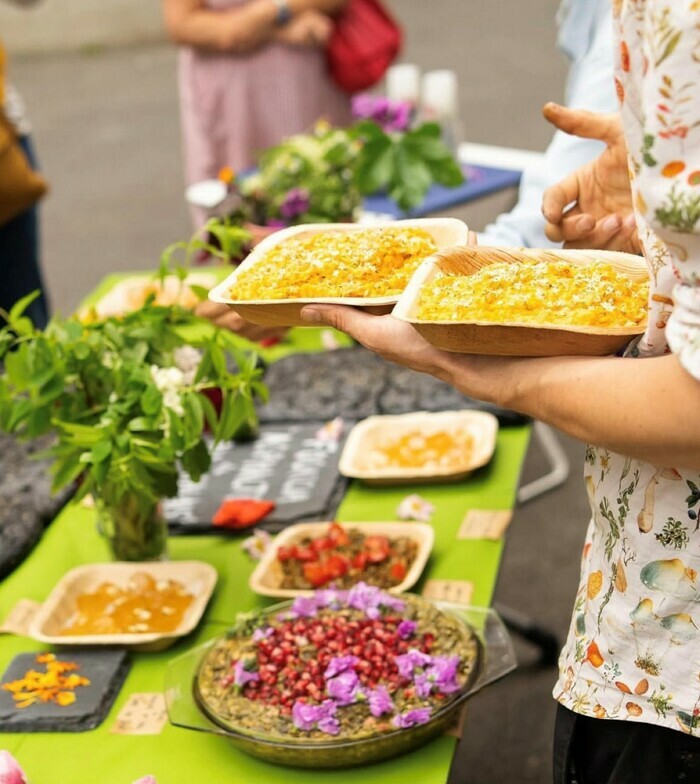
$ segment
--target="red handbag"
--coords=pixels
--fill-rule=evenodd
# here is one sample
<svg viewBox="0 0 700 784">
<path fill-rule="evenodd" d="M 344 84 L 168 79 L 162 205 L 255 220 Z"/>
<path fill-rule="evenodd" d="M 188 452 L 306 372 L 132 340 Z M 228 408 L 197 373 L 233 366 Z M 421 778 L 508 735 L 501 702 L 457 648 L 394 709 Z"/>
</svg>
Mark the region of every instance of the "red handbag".
<svg viewBox="0 0 700 784">
<path fill-rule="evenodd" d="M 401 28 L 378 0 L 351 0 L 337 18 L 326 51 L 329 70 L 333 81 L 346 92 L 353 93 L 367 89 L 379 82 L 400 51 L 403 35 Z"/>
</svg>

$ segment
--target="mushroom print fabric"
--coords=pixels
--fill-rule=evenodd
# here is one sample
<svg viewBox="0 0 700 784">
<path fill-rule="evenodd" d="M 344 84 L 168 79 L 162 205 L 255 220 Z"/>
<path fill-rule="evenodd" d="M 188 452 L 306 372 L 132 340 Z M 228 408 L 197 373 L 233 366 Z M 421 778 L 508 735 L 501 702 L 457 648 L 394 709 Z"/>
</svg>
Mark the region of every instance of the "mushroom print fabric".
<svg viewBox="0 0 700 784">
<path fill-rule="evenodd" d="M 678 467 L 649 465 L 592 446 L 587 449 L 584 476 L 593 514 L 583 552 L 581 578 L 568 639 L 560 660 L 560 675 L 553 694 L 567 708 L 590 717 L 648 722 L 700 736 L 700 475 Z M 700 58 L 700 0 L 614 0 L 613 10 L 617 39 L 616 83 L 627 140 L 635 212 L 650 276 L 649 329 L 626 353 L 639 358 L 674 352 L 687 372 L 700 382 Z M 688 417 L 698 417 L 698 411 L 687 411 Z"/>
</svg>

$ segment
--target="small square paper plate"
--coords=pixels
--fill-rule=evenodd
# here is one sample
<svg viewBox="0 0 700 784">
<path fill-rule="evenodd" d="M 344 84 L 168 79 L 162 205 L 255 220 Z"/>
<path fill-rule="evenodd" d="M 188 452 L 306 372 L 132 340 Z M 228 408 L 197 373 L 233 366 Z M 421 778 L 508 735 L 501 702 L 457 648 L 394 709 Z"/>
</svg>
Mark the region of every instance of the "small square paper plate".
<svg viewBox="0 0 700 784">
<path fill-rule="evenodd" d="M 313 538 L 324 536 L 332 522 L 322 522 L 300 523 L 288 527 L 277 536 L 258 563 L 249 580 L 249 585 L 252 590 L 260 595 L 284 598 L 313 595 L 313 590 L 291 589 L 281 587 L 283 575 L 281 566 L 277 558 L 277 552 L 280 547 L 289 547 L 299 543 L 306 537 Z M 402 582 L 388 590 L 393 593 L 400 593 L 409 589 L 417 582 L 426 564 L 434 543 L 434 532 L 432 526 L 425 523 L 396 521 L 398 522 L 341 522 L 342 527 L 347 530 L 358 529 L 368 536 L 385 536 L 392 540 L 404 536 L 413 539 L 417 545 L 417 553 Z"/>
<path fill-rule="evenodd" d="M 300 312 L 303 306 L 314 303 L 341 304 L 364 308 L 376 313 L 390 313 L 399 296 L 377 297 L 320 297 L 265 300 L 236 300 L 235 290 L 238 277 L 259 263 L 273 248 L 290 239 L 302 236 L 330 232 L 355 232 L 383 228 L 409 228 L 422 229 L 431 235 L 438 249 L 454 246 L 465 246 L 468 239 L 468 228 L 462 221 L 452 218 L 424 218 L 380 223 L 369 226 L 351 223 L 299 225 L 275 232 L 260 242 L 243 262 L 225 280 L 210 291 L 209 300 L 228 305 L 242 317 L 256 324 L 274 326 L 310 326 L 307 322 L 301 321 Z"/>
<path fill-rule="evenodd" d="M 168 275 L 162 284 L 154 275 L 134 275 L 120 281 L 95 304 L 94 308 L 99 318 L 118 316 L 135 311 L 141 308 L 150 294 L 154 294 L 156 304 L 169 306 L 177 304 L 192 309 L 199 299 L 189 286 L 197 286 L 208 289 L 215 284 L 217 277 L 211 273 L 195 272 L 188 274 L 182 283 L 175 275 Z"/>
<path fill-rule="evenodd" d="M 598 262 L 608 263 L 620 273 L 634 281 L 643 281 L 649 279 L 645 258 L 631 254 L 607 251 L 492 248 L 488 247 L 453 248 L 434 255 L 423 261 L 414 274 L 392 312 L 393 317 L 409 323 L 429 342 L 438 348 L 452 352 L 488 355 L 523 356 L 610 355 L 622 348 L 634 337 L 645 332 L 646 322 L 627 327 L 601 326 L 570 326 L 558 324 L 540 324 L 520 323 L 514 318 L 512 322 L 502 323 L 472 321 L 426 320 L 418 317 L 418 304 L 423 289 L 438 276 L 466 277 L 493 263 L 520 263 L 525 260 L 544 261 L 565 261 L 578 265 L 588 265 Z"/>
<path fill-rule="evenodd" d="M 418 412 L 394 416 L 386 415 L 369 417 L 355 425 L 348 437 L 339 462 L 339 472 L 348 477 L 360 479 L 367 484 L 388 485 L 427 482 L 453 481 L 464 478 L 476 469 L 488 463 L 495 449 L 498 421 L 496 417 L 486 412 L 471 410 L 437 412 Z M 373 467 L 369 464 L 368 455 L 381 444 L 390 439 L 397 439 L 412 432 L 427 436 L 439 432 L 453 432 L 458 428 L 466 430 L 472 440 L 471 448 L 464 453 L 462 461 L 443 466 L 436 465 L 434 461 L 415 467 Z"/>
<path fill-rule="evenodd" d="M 69 571 L 57 584 L 30 623 L 28 635 L 39 641 L 56 645 L 87 646 L 118 646 L 144 651 L 160 651 L 174 643 L 176 639 L 190 633 L 199 623 L 214 588 L 217 578 L 217 572 L 210 564 L 197 561 L 176 561 L 172 562 L 117 562 L 88 564 Z M 172 633 L 153 632 L 92 635 L 65 635 L 60 633 L 69 623 L 76 611 L 76 601 L 79 596 L 96 590 L 102 584 L 108 582 L 124 587 L 131 577 L 138 573 L 144 573 L 156 580 L 173 580 L 181 583 L 195 599 L 185 612 L 180 624 Z"/>
</svg>

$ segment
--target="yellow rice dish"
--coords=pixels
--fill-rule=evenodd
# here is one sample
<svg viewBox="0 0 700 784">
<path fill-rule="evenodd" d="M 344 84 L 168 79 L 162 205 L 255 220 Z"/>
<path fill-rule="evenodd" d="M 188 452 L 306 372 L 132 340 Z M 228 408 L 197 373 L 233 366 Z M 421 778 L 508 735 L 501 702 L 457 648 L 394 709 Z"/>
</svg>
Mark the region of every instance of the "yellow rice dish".
<svg viewBox="0 0 700 784">
<path fill-rule="evenodd" d="M 632 327 L 644 324 L 647 316 L 648 281 L 631 281 L 608 263 L 578 265 L 563 261 L 525 261 L 521 263 L 494 263 L 471 275 L 438 277 L 425 285 L 418 299 L 418 318 L 422 320 L 490 323 L 606 327 Z"/>
<path fill-rule="evenodd" d="M 230 292 L 232 300 L 270 300 L 324 297 L 382 297 L 397 296 L 403 292 L 410 278 L 422 260 L 438 249 L 429 233 L 419 229 L 393 228 L 371 228 L 351 231 L 331 231 L 291 238 L 274 247 L 254 265 L 240 274 Z"/>
</svg>

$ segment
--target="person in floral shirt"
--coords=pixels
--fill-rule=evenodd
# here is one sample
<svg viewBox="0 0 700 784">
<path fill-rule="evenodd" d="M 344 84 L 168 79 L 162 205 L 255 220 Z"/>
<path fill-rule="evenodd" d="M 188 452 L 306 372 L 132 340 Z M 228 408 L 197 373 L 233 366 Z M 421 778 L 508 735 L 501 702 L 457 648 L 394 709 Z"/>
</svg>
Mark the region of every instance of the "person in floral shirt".
<svg viewBox="0 0 700 784">
<path fill-rule="evenodd" d="M 304 318 L 339 328 L 388 359 L 443 379 L 468 395 L 526 413 L 592 445 L 586 450 L 585 481 L 593 512 L 584 549 L 580 587 L 554 693 L 561 705 L 555 735 L 555 781 L 600 784 L 700 781 L 700 655 L 700 239 L 700 0 L 615 0 L 613 9 L 618 55 L 616 86 L 621 103 L 621 118 L 573 113 L 550 104 L 544 113 L 562 128 L 603 139 L 609 147 L 595 160 L 546 193 L 543 206 L 551 238 L 577 245 L 644 251 L 650 275 L 649 326 L 621 357 L 510 358 L 451 354 L 430 346 L 407 324 L 386 316 L 374 316 L 349 308 L 315 305 L 304 308 Z"/>
</svg>

